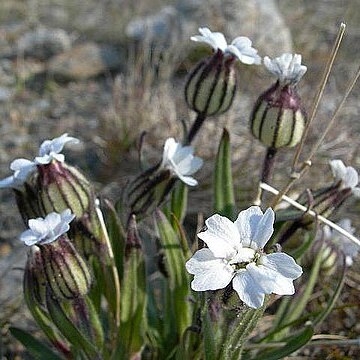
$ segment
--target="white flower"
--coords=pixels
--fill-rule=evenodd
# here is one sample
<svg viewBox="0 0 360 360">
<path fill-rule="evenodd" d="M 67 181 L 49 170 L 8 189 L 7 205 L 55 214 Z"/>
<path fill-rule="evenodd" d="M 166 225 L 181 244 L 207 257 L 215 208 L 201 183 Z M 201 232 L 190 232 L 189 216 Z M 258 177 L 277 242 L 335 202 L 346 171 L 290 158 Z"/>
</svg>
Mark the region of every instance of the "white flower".
<svg viewBox="0 0 360 360">
<path fill-rule="evenodd" d="M 64 162 L 65 158 L 61 152 L 63 148 L 66 143 L 71 143 L 75 144 L 79 143 L 79 140 L 73 137 L 69 137 L 66 133 L 52 140 L 45 140 L 41 145 L 39 151 L 39 156 L 34 159 L 37 164 L 48 164 L 52 162 L 52 160 L 56 160 L 60 162 Z"/>
<path fill-rule="evenodd" d="M 190 176 L 200 169 L 203 163 L 202 159 L 193 155 L 193 148 L 190 146 L 183 146 L 179 143 L 176 142 L 174 138 L 170 138 L 165 141 L 162 162 L 162 167 L 171 171 L 172 174 L 175 175 L 186 184 L 190 186 L 194 186 L 198 184 L 197 180 Z"/>
<path fill-rule="evenodd" d="M 261 64 L 261 57 L 257 53 L 258 51 L 252 47 L 252 43 L 250 39 L 246 37 L 236 37 L 229 46 L 223 34 L 219 32 L 211 32 L 210 29 L 205 27 L 206 28 L 199 28 L 200 35 L 191 36 L 191 40 L 198 42 L 202 42 L 206 43 L 212 47 L 215 51 L 220 50 L 226 55 L 230 55 L 236 57 L 242 62 L 246 64 Z"/>
<path fill-rule="evenodd" d="M 17 189 L 21 187 L 26 181 L 29 176 L 36 168 L 36 164 L 30 160 L 24 159 L 15 159 L 10 165 L 10 169 L 14 171 L 14 174 L 0 181 L 0 188 L 12 188 Z"/>
<path fill-rule="evenodd" d="M 265 294 L 274 293 L 280 295 L 290 295 L 294 294 L 293 280 L 298 278 L 302 274 L 302 270 L 292 257 L 284 253 L 265 254 L 263 248 L 273 234 L 274 212 L 270 207 L 264 214 L 258 206 L 253 206 L 241 212 L 235 222 L 217 214 L 206 220 L 207 230 L 199 233 L 198 237 L 206 243 L 208 247 L 198 250 L 186 264 L 187 271 L 195 276 L 191 284 L 193 290 L 198 291 L 215 290 L 225 288 L 230 282 L 242 301 L 250 307 L 258 308 L 263 305 Z"/>
<path fill-rule="evenodd" d="M 27 246 L 31 246 L 37 244 L 41 245 L 48 244 L 56 240 L 70 229 L 69 223 L 75 218 L 75 215 L 71 213 L 71 209 L 66 209 L 60 214 L 53 212 L 49 214 L 44 218 L 38 217 L 40 218 L 32 219 L 28 220 L 29 229 L 23 232 L 20 236 L 20 240 L 24 242 Z"/>
<path fill-rule="evenodd" d="M 340 182 L 340 190 L 347 189 L 351 189 L 352 194 L 357 197 L 360 197 L 360 188 L 356 187 L 359 182 L 359 177 L 357 172 L 354 168 L 350 166 L 346 167 L 341 160 L 332 160 L 329 162 L 334 177 L 336 182 Z"/>
<path fill-rule="evenodd" d="M 330 228 L 329 226 L 325 225 L 323 229 L 324 239 L 328 241 L 331 241 L 341 250 L 345 257 L 345 261 L 347 266 L 351 266 L 353 263 L 353 258 L 357 255 L 360 250 L 360 246 L 349 239 L 349 238 L 335 230 Z M 351 219 L 342 219 L 336 224 L 338 225 L 349 233 L 354 235 L 355 228 L 351 226 Z"/>
<path fill-rule="evenodd" d="M 301 64 L 301 55 L 297 54 L 284 53 L 283 55 L 272 60 L 267 56 L 264 57 L 264 64 L 267 69 L 273 74 L 278 77 L 279 81 L 283 84 L 294 84 L 298 83 L 301 78 L 307 71 L 307 67 Z"/>
</svg>

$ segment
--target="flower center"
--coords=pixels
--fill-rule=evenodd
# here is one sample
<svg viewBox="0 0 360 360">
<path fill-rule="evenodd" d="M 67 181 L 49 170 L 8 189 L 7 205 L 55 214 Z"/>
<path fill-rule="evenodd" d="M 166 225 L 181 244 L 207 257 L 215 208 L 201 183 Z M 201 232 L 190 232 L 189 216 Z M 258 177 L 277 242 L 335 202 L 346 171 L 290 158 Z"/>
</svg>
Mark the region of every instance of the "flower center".
<svg viewBox="0 0 360 360">
<path fill-rule="evenodd" d="M 231 266 L 233 267 L 234 271 L 239 271 L 237 270 L 245 269 L 246 267 L 249 263 L 253 263 L 258 264 L 259 261 L 263 253 L 262 249 L 254 250 L 250 248 L 243 248 L 238 252 L 230 262 Z"/>
</svg>

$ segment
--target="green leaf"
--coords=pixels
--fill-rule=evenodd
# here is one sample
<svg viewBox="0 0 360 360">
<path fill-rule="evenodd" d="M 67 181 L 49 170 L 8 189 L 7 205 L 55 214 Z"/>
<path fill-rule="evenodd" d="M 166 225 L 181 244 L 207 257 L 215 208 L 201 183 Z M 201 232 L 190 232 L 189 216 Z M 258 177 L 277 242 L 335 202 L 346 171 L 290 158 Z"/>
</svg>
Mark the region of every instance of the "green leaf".
<svg viewBox="0 0 360 360">
<path fill-rule="evenodd" d="M 168 276 L 170 295 L 170 299 L 172 310 L 175 315 L 177 332 L 179 337 L 180 338 L 185 330 L 191 323 L 191 311 L 190 304 L 188 299 L 190 291 L 190 283 L 188 275 L 185 268 L 185 258 L 179 237 L 164 214 L 160 210 L 156 210 L 156 224 L 165 259 L 165 264 Z"/>
<path fill-rule="evenodd" d="M 98 349 L 102 349 L 104 342 L 104 334 L 101 322 L 100 323 L 99 315 L 91 301 L 88 297 L 80 298 L 73 300 L 74 314 L 76 318 L 76 322 L 78 325 L 80 330 L 91 342 L 95 344 Z"/>
<path fill-rule="evenodd" d="M 34 293 L 33 292 L 33 288 L 32 279 L 30 275 L 29 271 L 25 271 L 24 276 L 24 298 L 27 306 L 31 314 L 38 325 L 54 346 L 62 352 L 66 354 L 70 352 L 68 345 L 65 340 L 55 329 L 49 317 L 49 314 L 45 311 L 43 306 L 38 302 Z"/>
<path fill-rule="evenodd" d="M 16 339 L 22 343 L 27 350 L 35 359 L 40 360 L 50 360 L 48 359 L 57 360 L 63 359 L 55 353 L 49 348 L 44 344 L 38 340 L 31 334 L 25 331 L 15 327 L 12 327 L 9 329 L 11 333 Z"/>
<path fill-rule="evenodd" d="M 254 360 L 273 360 L 282 359 L 298 350 L 309 342 L 314 334 L 314 330 L 312 325 L 306 325 L 304 329 L 300 331 L 295 335 L 290 337 L 287 341 L 285 345 L 278 349 L 267 351 L 257 354 Z"/>
<path fill-rule="evenodd" d="M 321 265 L 323 259 L 322 256 L 322 251 L 320 250 L 317 255 L 313 264 L 311 271 L 310 276 L 306 283 L 306 287 L 302 293 L 298 298 L 296 302 L 293 302 L 286 317 L 287 322 L 293 321 L 302 316 L 303 312 L 313 293 L 314 288 L 318 279 Z"/>
<path fill-rule="evenodd" d="M 107 213 L 105 218 L 109 236 L 114 255 L 115 262 L 119 275 L 121 280 L 123 276 L 123 266 L 125 247 L 126 234 L 120 219 L 115 208 L 114 207 L 111 202 L 106 200 L 105 202 L 106 208 Z"/>
<path fill-rule="evenodd" d="M 313 232 L 311 233 L 306 232 L 304 235 L 305 238 L 301 245 L 296 249 L 289 254 L 290 255 L 296 260 L 298 260 L 302 258 L 302 257 L 311 246 L 313 243 L 316 237 L 316 235 L 317 231 L 315 227 L 315 231 L 311 231 Z"/>
<path fill-rule="evenodd" d="M 204 306 L 205 310 L 204 312 L 203 310 L 203 321 L 202 325 L 203 329 L 203 338 L 204 350 L 205 360 L 216 360 L 218 351 L 216 344 L 214 330 L 214 325 L 211 321 L 211 319 L 208 310 L 206 302 Z"/>
<path fill-rule="evenodd" d="M 145 335 L 147 327 L 146 314 L 147 297 L 146 296 L 146 278 L 144 254 L 141 248 L 141 242 L 136 227 L 135 216 L 129 221 L 127 240 L 125 261 L 124 262 L 124 274 L 122 282 L 121 303 L 121 311 L 120 326 L 118 340 L 118 346 L 112 357 L 114 359 L 129 359 L 135 354 L 140 352 L 145 344 Z"/>
<path fill-rule="evenodd" d="M 215 212 L 234 220 L 235 212 L 235 202 L 233 186 L 231 164 L 231 156 L 230 137 L 228 131 L 224 128 L 222 137 L 219 146 L 215 163 L 214 180 L 214 200 L 215 198 L 214 208 Z"/>
<path fill-rule="evenodd" d="M 94 346 L 79 330 L 73 323 L 66 315 L 59 302 L 49 294 L 47 294 L 47 305 L 50 316 L 54 323 L 60 331 L 68 340 L 73 346 L 79 349 L 82 349 L 89 358 L 90 359 L 101 359 L 97 349 Z"/>
<path fill-rule="evenodd" d="M 334 307 L 343 287 L 345 281 L 346 267 L 345 263 L 344 262 L 341 275 L 333 295 L 329 300 L 326 307 L 323 310 L 313 321 L 314 325 L 315 326 L 319 326 L 324 319 L 329 315 Z"/>
<path fill-rule="evenodd" d="M 178 181 L 175 187 L 172 192 L 171 197 L 171 211 L 179 222 L 180 223 L 182 223 L 184 218 L 186 214 L 188 195 L 188 188 L 183 182 L 179 181 Z M 174 224 L 172 220 L 172 224 L 174 227 Z"/>
</svg>

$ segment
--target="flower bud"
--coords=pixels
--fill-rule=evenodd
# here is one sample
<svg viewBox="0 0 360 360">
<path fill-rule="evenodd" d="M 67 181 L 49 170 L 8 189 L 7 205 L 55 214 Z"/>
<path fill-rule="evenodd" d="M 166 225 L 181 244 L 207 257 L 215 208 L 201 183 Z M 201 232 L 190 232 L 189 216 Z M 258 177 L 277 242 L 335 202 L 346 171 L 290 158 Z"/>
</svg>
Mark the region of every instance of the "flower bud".
<svg viewBox="0 0 360 360">
<path fill-rule="evenodd" d="M 43 270 L 47 280 L 47 284 L 51 290 L 52 294 L 59 300 L 66 300 L 75 299 L 86 295 L 90 289 L 92 278 L 88 266 L 82 257 L 81 257 L 67 237 L 61 236 L 58 240 L 49 244 L 39 246 L 43 265 Z"/>
<path fill-rule="evenodd" d="M 185 88 L 185 97 L 187 105 L 196 112 L 205 116 L 209 116 L 223 113 L 228 110 L 231 105 L 235 95 L 236 87 L 236 75 L 234 66 L 235 58 L 231 57 L 225 57 L 223 52 L 218 50 L 214 55 L 200 62 L 191 73 L 187 81 Z"/>
<path fill-rule="evenodd" d="M 28 220 L 32 218 L 36 218 L 44 214 L 42 212 L 40 209 L 37 196 L 37 189 L 31 184 L 30 180 L 28 183 L 24 183 L 23 189 L 14 189 L 15 197 L 18 209 L 26 226 L 28 221 Z"/>
<path fill-rule="evenodd" d="M 298 144 L 304 132 L 306 120 L 306 115 L 301 106 L 301 101 L 295 87 L 291 85 L 282 86 L 278 80 L 276 83 L 261 95 L 257 100 L 251 115 L 251 130 L 253 135 L 257 138 L 265 145 L 273 148 L 288 147 L 292 147 Z"/>
<path fill-rule="evenodd" d="M 322 259 L 320 268 L 322 272 L 328 275 L 332 275 L 335 271 L 339 256 L 338 250 L 337 252 L 335 248 L 335 247 L 330 244 L 326 242 L 324 242 L 324 243 L 320 251 L 322 252 L 321 257 Z"/>
<path fill-rule="evenodd" d="M 38 165 L 37 185 L 38 189 L 39 203 L 45 214 L 54 211 L 59 213 L 68 208 L 78 219 L 88 210 L 90 205 L 95 201 L 94 192 L 91 184 L 76 168 L 68 165 L 63 162 L 53 161 L 51 163 L 43 165 Z"/>
<path fill-rule="evenodd" d="M 44 214 L 46 214 L 52 211 L 60 212 L 68 208 L 77 216 L 71 227 L 69 234 L 71 240 L 75 245 L 76 249 L 87 258 L 91 255 L 102 250 L 103 244 L 101 226 L 98 219 L 95 208 L 95 197 L 94 190 L 90 182 L 84 176 L 81 172 L 74 167 L 68 165 L 64 162 L 53 161 L 49 164 L 38 166 L 37 186 L 38 190 L 38 201 Z"/>
<path fill-rule="evenodd" d="M 28 254 L 28 258 L 25 269 L 23 282 L 25 298 L 28 302 L 36 302 L 44 306 L 46 302 L 46 279 L 45 275 L 43 271 L 43 264 L 41 254 L 39 248 L 31 247 Z"/>
</svg>

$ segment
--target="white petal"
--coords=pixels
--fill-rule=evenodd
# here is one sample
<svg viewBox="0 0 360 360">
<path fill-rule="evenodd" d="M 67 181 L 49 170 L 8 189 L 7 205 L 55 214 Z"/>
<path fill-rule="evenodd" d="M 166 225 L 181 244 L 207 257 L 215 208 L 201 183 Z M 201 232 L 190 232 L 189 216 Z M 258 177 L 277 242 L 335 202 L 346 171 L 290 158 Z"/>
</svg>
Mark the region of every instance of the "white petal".
<svg viewBox="0 0 360 360">
<path fill-rule="evenodd" d="M 17 184 L 14 178 L 14 176 L 10 176 L 4 179 L 0 180 L 0 188 L 12 188 L 17 186 Z"/>
<path fill-rule="evenodd" d="M 258 224 L 262 218 L 263 214 L 259 206 L 252 206 L 247 209 L 240 212 L 237 219 L 236 218 L 235 224 L 237 227 L 239 233 L 241 244 L 244 246 L 250 246 L 251 242 L 254 237 Z"/>
<path fill-rule="evenodd" d="M 253 241 L 257 246 L 259 248 L 264 248 L 265 245 L 271 237 L 274 231 L 273 226 L 275 218 L 274 211 L 270 208 L 268 208 L 265 213 L 262 217 L 260 221 L 258 222 L 256 231 L 254 235 Z"/>
<path fill-rule="evenodd" d="M 251 48 L 252 44 L 252 42 L 248 37 L 240 36 L 241 37 L 237 37 L 231 42 L 231 46 L 232 45 L 236 46 L 239 50 L 247 48 Z"/>
<path fill-rule="evenodd" d="M 344 164 L 341 160 L 331 160 L 329 163 L 335 180 L 342 180 L 345 178 L 346 172 L 346 168 Z"/>
<path fill-rule="evenodd" d="M 39 151 L 40 158 L 41 157 L 45 155 L 51 151 L 51 140 L 44 140 L 40 146 Z"/>
<path fill-rule="evenodd" d="M 35 161 L 37 164 L 44 165 L 51 163 L 52 159 L 52 157 L 48 155 L 43 155 L 45 156 L 41 156 L 35 157 Z"/>
<path fill-rule="evenodd" d="M 172 159 L 179 145 L 175 140 L 174 138 L 168 138 L 165 143 L 163 153 L 163 157 L 162 162 L 163 160 L 163 165 L 167 165 L 169 161 L 169 159 Z"/>
<path fill-rule="evenodd" d="M 292 84 L 296 84 L 307 71 L 307 67 L 301 64 L 301 55 L 295 54 L 286 53 L 281 55 L 281 56 L 271 60 L 268 56 L 264 57 L 264 64 L 267 69 L 273 74 L 278 77 L 281 82 Z"/>
<path fill-rule="evenodd" d="M 188 176 L 185 176 L 180 173 L 176 172 L 176 174 L 182 182 L 183 181 L 186 185 L 191 186 L 196 186 L 198 185 L 198 181 L 192 177 Z"/>
<path fill-rule="evenodd" d="M 206 227 L 207 225 L 207 230 L 198 234 L 198 237 L 205 242 L 214 255 L 214 256 L 219 258 L 230 259 L 237 253 L 237 249 L 241 248 L 239 234 L 235 225 L 232 221 L 227 218 L 217 214 L 215 214 L 205 221 Z"/>
<path fill-rule="evenodd" d="M 191 37 L 191 40 L 199 42 L 203 42 L 206 43 L 212 47 L 215 51 L 219 49 L 223 51 L 224 51 L 227 46 L 227 43 L 225 38 L 223 34 L 219 32 L 211 32 L 210 29 L 206 28 L 199 28 L 199 32 L 203 35 L 201 36 L 197 35 Z"/>
<path fill-rule="evenodd" d="M 35 219 L 30 219 L 28 222 L 29 227 L 32 231 L 40 236 L 44 236 L 48 231 L 48 228 L 46 223 L 43 218 L 37 218 Z"/>
<path fill-rule="evenodd" d="M 65 156 L 63 154 L 59 154 L 54 152 L 51 152 L 50 157 L 51 155 L 51 158 L 58 161 L 59 162 L 64 162 L 65 160 Z"/>
<path fill-rule="evenodd" d="M 185 265 L 188 272 L 194 275 L 194 279 L 191 284 L 192 289 L 196 291 L 216 290 L 226 287 L 230 282 L 234 274 L 233 268 L 221 259 L 215 258 L 210 249 L 199 249 Z"/>
<path fill-rule="evenodd" d="M 48 229 L 52 229 L 52 230 L 56 228 L 61 222 L 61 218 L 60 214 L 56 213 L 57 212 L 53 212 L 49 214 L 45 217 L 45 222 Z"/>
<path fill-rule="evenodd" d="M 23 168 L 29 167 L 29 166 L 31 167 L 35 164 L 31 161 L 26 159 L 21 158 L 13 161 L 10 165 L 10 169 L 14 171 L 20 170 Z"/>
<path fill-rule="evenodd" d="M 353 189 L 354 188 L 358 185 L 359 179 L 357 171 L 352 167 L 347 167 L 346 170 L 346 174 L 344 180 L 344 187 Z"/>
<path fill-rule="evenodd" d="M 198 171 L 203 165 L 203 161 L 200 157 L 196 157 L 196 156 L 192 158 L 191 164 L 191 168 L 187 175 L 191 175 Z"/>
<path fill-rule="evenodd" d="M 56 153 L 60 153 L 62 150 L 65 144 L 70 144 L 70 143 L 74 144 L 78 144 L 80 141 L 76 138 L 68 136 L 67 132 L 59 137 L 53 139 L 52 142 L 52 151 Z"/>
<path fill-rule="evenodd" d="M 360 198 L 360 188 L 356 187 L 352 189 L 352 195 L 357 198 Z"/>
<path fill-rule="evenodd" d="M 258 308 L 262 306 L 264 301 L 265 295 L 262 288 L 255 282 L 253 280 L 249 274 L 246 270 L 242 270 L 237 273 L 234 278 L 232 282 L 233 289 L 237 292 L 241 300 L 247 305 L 252 308 Z"/>
<path fill-rule="evenodd" d="M 60 215 L 61 215 L 61 221 L 63 222 L 70 223 L 75 217 L 74 213 L 73 215 L 70 209 L 68 209 L 64 210 Z"/>
<path fill-rule="evenodd" d="M 20 240 L 24 242 L 27 246 L 31 246 L 35 244 L 39 241 L 38 237 L 32 230 L 28 229 L 29 230 L 24 231 L 19 237 Z"/>
<path fill-rule="evenodd" d="M 178 163 L 177 166 L 178 171 L 182 173 L 184 175 L 191 175 L 193 174 L 200 169 L 203 163 L 202 159 L 198 157 L 193 157 L 192 155 Z"/>
<path fill-rule="evenodd" d="M 348 267 L 352 266 L 353 262 L 353 260 L 351 256 L 346 256 L 345 259 L 346 266 L 348 266 Z"/>
<path fill-rule="evenodd" d="M 272 254 L 265 255 L 261 257 L 261 264 L 277 272 L 283 276 L 292 279 L 296 279 L 302 275 L 302 269 L 295 261 L 292 257 L 284 253 L 274 253 Z"/>
<path fill-rule="evenodd" d="M 51 140 L 45 140 L 41 145 L 39 151 L 39 156 L 43 156 L 50 153 L 51 152 L 60 153 L 66 143 L 79 143 L 79 140 L 73 137 L 69 137 L 66 133 L 58 137 Z"/>
<path fill-rule="evenodd" d="M 232 41 L 231 45 L 227 46 L 226 52 L 229 52 L 236 56 L 240 61 L 246 64 L 260 64 L 261 62 L 261 57 L 257 54 L 257 50 L 251 46 L 252 44 L 251 40 L 249 38 L 245 37 L 237 37 Z"/>
<path fill-rule="evenodd" d="M 178 163 L 192 155 L 194 150 L 193 149 L 191 146 L 183 146 L 179 143 L 175 143 L 177 144 L 176 152 L 173 154 L 172 159 L 177 165 Z"/>
<path fill-rule="evenodd" d="M 251 263 L 247 265 L 246 269 L 249 274 L 253 280 L 258 286 L 262 288 L 265 294 L 269 294 L 274 293 L 280 295 L 292 295 L 295 291 L 292 280 L 283 276 L 279 273 L 263 265 L 255 265 L 255 263 Z"/>
</svg>

